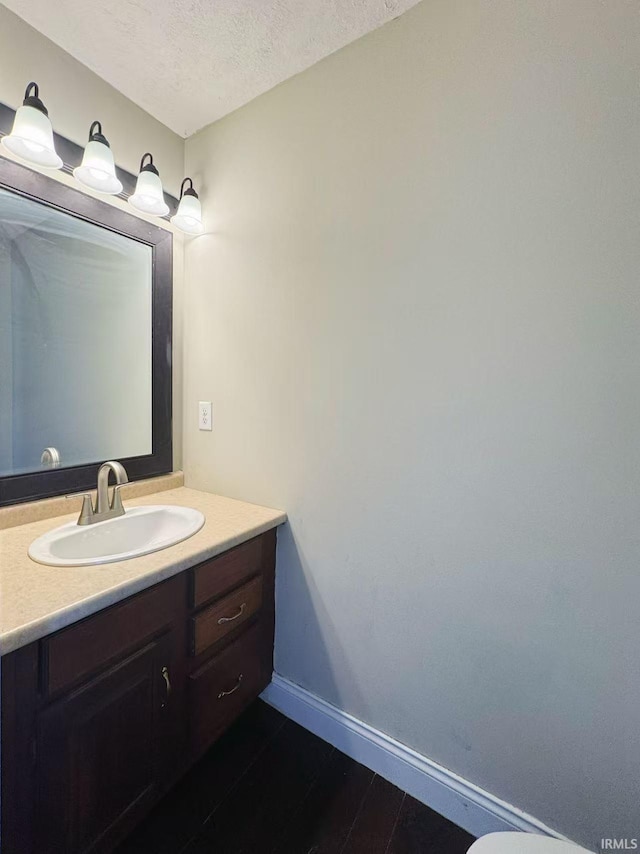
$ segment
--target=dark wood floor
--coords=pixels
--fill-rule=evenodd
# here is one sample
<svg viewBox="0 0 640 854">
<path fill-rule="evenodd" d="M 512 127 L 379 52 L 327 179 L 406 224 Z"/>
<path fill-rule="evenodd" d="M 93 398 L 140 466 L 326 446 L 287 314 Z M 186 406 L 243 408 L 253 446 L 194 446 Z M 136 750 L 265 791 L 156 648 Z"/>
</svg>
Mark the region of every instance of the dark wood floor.
<svg viewBox="0 0 640 854">
<path fill-rule="evenodd" d="M 152 813 L 141 827 L 119 848 L 117 854 L 437 854 L 465 854 L 473 837 L 260 701 L 256 702 Z"/>
</svg>

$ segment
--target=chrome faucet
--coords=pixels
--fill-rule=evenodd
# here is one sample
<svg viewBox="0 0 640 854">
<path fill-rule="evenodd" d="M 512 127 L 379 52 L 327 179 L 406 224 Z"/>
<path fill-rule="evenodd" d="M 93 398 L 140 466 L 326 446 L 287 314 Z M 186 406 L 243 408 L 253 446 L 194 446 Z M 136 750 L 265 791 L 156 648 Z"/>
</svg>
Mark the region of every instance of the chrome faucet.
<svg viewBox="0 0 640 854">
<path fill-rule="evenodd" d="M 95 507 L 93 506 L 91 494 L 83 494 L 83 502 L 81 512 L 77 524 L 81 526 L 92 524 L 121 516 L 125 513 L 120 492 L 121 487 L 128 483 L 128 476 L 123 465 L 116 461 L 107 461 L 99 468 L 97 483 L 97 494 Z M 113 471 L 116 481 L 111 500 L 109 500 L 109 476 Z"/>
</svg>

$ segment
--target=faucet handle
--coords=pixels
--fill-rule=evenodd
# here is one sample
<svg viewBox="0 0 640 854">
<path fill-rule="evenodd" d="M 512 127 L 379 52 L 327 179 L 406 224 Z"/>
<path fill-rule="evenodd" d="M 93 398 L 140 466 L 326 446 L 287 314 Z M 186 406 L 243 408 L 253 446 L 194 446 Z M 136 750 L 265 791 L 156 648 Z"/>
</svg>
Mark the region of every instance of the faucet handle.
<svg viewBox="0 0 640 854">
<path fill-rule="evenodd" d="M 89 492 L 83 493 L 79 492 L 77 493 L 67 494 L 63 497 L 67 500 L 70 500 L 82 498 L 83 500 L 88 498 L 92 500 L 93 495 Z"/>
<path fill-rule="evenodd" d="M 123 486 L 127 485 L 127 483 L 123 483 L 115 486 L 113 490 L 113 494 L 110 506 L 110 510 L 125 513 L 124 508 L 122 502 L 121 490 Z"/>
<path fill-rule="evenodd" d="M 90 522 L 94 514 L 94 510 L 92 496 L 90 493 L 78 493 L 64 496 L 67 499 L 73 499 L 82 497 L 82 507 L 77 525 L 84 525 Z"/>
</svg>

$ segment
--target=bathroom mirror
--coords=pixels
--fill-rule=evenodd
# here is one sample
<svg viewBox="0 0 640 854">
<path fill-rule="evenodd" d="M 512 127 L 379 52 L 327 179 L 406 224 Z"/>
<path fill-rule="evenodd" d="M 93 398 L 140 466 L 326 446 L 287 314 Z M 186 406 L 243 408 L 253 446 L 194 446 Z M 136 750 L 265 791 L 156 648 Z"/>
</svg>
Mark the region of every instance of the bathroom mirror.
<svg viewBox="0 0 640 854">
<path fill-rule="evenodd" d="M 0 160 L 0 505 L 95 486 L 97 467 L 106 459 L 122 460 L 132 480 L 171 471 L 171 305 L 172 257 L 170 233 L 52 179 L 5 160 Z"/>
</svg>

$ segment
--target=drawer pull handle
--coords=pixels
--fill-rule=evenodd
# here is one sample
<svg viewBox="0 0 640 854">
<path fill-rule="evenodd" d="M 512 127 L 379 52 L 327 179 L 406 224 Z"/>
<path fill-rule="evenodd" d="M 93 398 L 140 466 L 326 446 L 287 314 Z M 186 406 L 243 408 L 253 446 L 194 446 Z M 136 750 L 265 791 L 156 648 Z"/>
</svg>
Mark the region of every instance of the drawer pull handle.
<svg viewBox="0 0 640 854">
<path fill-rule="evenodd" d="M 171 686 L 168 667 L 164 666 L 161 671 L 161 675 L 162 675 L 165 681 L 166 685 L 166 692 L 167 698 L 171 692 Z"/>
<path fill-rule="evenodd" d="M 243 679 L 243 674 L 241 673 L 238 678 L 236 685 L 232 689 L 228 691 L 222 690 L 218 695 L 219 700 L 234 693 L 238 690 L 240 686 Z"/>
<path fill-rule="evenodd" d="M 246 603 L 242 603 L 237 613 L 230 617 L 222 617 L 217 620 L 218 624 L 221 625 L 235 620 L 239 618 L 243 614 L 246 607 Z"/>
</svg>

